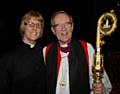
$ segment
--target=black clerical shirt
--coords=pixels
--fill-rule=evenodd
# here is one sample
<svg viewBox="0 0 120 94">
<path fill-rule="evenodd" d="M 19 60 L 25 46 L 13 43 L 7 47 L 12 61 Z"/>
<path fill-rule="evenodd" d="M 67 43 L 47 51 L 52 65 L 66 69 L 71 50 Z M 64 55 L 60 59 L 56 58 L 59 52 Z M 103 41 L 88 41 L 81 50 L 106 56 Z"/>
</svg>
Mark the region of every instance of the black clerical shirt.
<svg viewBox="0 0 120 94">
<path fill-rule="evenodd" d="M 0 94 L 33 94 L 45 94 L 46 84 L 46 73 L 45 64 L 44 66 L 42 51 L 41 46 L 37 45 L 34 45 L 36 46 L 32 48 L 31 49 L 29 45 L 22 42 L 21 44 L 17 46 L 14 50 L 4 55 L 2 59 L 0 61 Z"/>
</svg>

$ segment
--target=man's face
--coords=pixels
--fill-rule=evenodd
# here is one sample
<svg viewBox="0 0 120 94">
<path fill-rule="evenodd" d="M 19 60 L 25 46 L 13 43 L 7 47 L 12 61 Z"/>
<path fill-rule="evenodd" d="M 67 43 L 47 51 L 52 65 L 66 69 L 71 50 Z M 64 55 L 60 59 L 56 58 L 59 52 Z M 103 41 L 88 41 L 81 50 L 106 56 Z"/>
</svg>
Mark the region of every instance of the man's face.
<svg viewBox="0 0 120 94">
<path fill-rule="evenodd" d="M 60 14 L 56 15 L 53 21 L 54 21 L 54 25 L 52 26 L 52 30 L 54 34 L 55 34 L 58 39 L 61 45 L 62 44 L 66 44 L 70 42 L 72 37 L 73 28 L 73 24 L 70 20 L 70 19 L 68 15 L 61 13 L 63 14 Z"/>
<path fill-rule="evenodd" d="M 23 38 L 25 39 L 23 40 L 27 40 L 26 41 L 31 43 L 35 41 L 39 38 L 40 35 L 41 37 L 42 31 L 42 27 L 41 22 L 36 19 L 37 18 L 32 17 L 26 24 L 25 26 Z"/>
</svg>

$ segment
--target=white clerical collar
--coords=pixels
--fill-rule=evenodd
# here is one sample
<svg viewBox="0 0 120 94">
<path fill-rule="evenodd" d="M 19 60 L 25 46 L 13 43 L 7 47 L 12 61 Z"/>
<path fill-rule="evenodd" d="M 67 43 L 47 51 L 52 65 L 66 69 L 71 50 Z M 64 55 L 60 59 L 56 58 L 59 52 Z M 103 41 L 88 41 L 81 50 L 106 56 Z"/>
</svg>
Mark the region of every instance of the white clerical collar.
<svg viewBox="0 0 120 94">
<path fill-rule="evenodd" d="M 35 44 L 30 44 L 30 48 L 34 48 Z"/>
<path fill-rule="evenodd" d="M 22 41 L 30 46 L 30 48 L 34 48 L 34 47 L 36 43 L 33 44 L 33 43 L 26 42 L 25 40 Z"/>
<path fill-rule="evenodd" d="M 60 45 L 60 47 L 68 47 L 68 44 L 62 44 L 64 45 Z"/>
</svg>

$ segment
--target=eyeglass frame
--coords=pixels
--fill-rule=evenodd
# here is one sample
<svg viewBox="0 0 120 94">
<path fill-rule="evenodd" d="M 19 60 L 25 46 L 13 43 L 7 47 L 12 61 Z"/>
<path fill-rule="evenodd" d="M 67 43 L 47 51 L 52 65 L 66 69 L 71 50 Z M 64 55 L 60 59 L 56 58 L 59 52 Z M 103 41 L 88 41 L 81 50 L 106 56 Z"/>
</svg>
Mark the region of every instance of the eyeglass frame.
<svg viewBox="0 0 120 94">
<path fill-rule="evenodd" d="M 56 24 L 52 25 L 52 27 L 58 30 L 59 30 L 64 26 L 66 28 L 70 28 L 72 26 L 73 22 L 72 22 L 68 21 L 70 22 L 66 22 L 63 24 Z"/>
<path fill-rule="evenodd" d="M 36 26 L 37 29 L 40 29 L 42 26 L 42 24 L 38 23 L 36 24 L 32 22 L 28 22 L 30 23 L 24 23 L 24 25 L 28 25 L 30 28 L 34 28 Z"/>
</svg>

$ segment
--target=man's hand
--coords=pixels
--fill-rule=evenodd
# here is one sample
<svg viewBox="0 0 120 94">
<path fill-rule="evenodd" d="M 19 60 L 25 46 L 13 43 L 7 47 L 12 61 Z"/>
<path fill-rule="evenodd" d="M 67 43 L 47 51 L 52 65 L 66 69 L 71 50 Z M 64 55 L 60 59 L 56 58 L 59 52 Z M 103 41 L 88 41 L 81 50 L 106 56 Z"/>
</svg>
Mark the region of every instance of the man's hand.
<svg viewBox="0 0 120 94">
<path fill-rule="evenodd" d="M 95 84 L 95 83 L 91 86 L 93 86 L 93 93 L 96 94 L 105 94 L 105 88 L 103 83 L 101 83 L 97 84 L 99 83 Z"/>
</svg>

